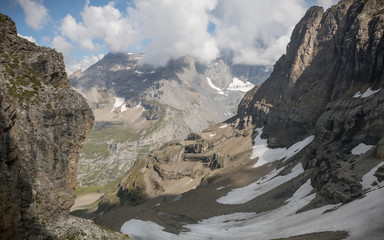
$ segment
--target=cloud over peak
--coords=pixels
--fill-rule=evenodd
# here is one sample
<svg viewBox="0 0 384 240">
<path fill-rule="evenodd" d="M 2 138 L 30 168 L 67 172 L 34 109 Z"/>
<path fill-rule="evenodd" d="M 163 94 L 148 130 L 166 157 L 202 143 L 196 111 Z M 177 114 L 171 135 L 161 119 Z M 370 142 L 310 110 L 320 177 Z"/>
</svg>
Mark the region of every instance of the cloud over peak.
<svg viewBox="0 0 384 240">
<path fill-rule="evenodd" d="M 141 39 L 149 39 L 151 40 L 146 49 L 146 53 L 143 62 L 155 65 L 165 65 L 170 58 L 177 58 L 188 55 L 195 57 L 201 61 L 209 61 L 215 59 L 218 55 L 219 51 L 214 38 L 207 31 L 209 20 L 209 13 L 216 5 L 216 0 L 165 0 L 161 1 L 155 0 L 145 0 L 136 2 L 136 8 L 130 8 L 128 11 L 133 23 L 138 31 Z"/>
<path fill-rule="evenodd" d="M 294 27 L 310 5 L 316 3 L 327 8 L 337 0 L 273 0 L 182 0 L 135 0 L 124 9 L 117 8 L 113 2 L 103 6 L 91 6 L 88 0 L 80 15 L 82 19 L 75 19 L 71 14 L 62 19 L 60 27 L 61 38 L 55 38 L 59 50 L 61 45 L 69 49 L 67 43 L 97 55 L 101 50 L 106 48 L 111 52 L 128 51 L 134 49 L 141 49 L 146 53 L 141 62 L 158 66 L 166 65 L 170 59 L 175 59 L 185 56 L 192 56 L 203 62 L 208 62 L 218 57 L 221 52 L 229 52 L 233 58 L 233 63 L 270 66 L 284 53 Z M 30 0 L 17 0 L 21 1 L 32 1 Z"/>
<path fill-rule="evenodd" d="M 280 57 L 289 41 L 290 35 L 295 25 L 304 14 L 306 9 L 304 0 L 292 0 L 288 1 L 284 0 L 265 1 L 245 0 L 238 1 L 228 0 L 220 0 L 214 13 L 214 21 L 216 25 L 216 34 L 215 38 L 220 49 L 226 49 L 232 51 L 234 55 L 233 62 L 238 63 L 265 65 L 271 65 Z"/>
<path fill-rule="evenodd" d="M 68 38 L 77 44 L 83 49 L 90 51 L 97 51 L 101 46 L 95 43 L 94 40 L 98 39 L 103 41 L 111 51 L 121 51 L 134 44 L 135 39 L 132 37 L 136 34 L 132 29 L 132 27 L 129 23 L 127 18 L 124 18 L 118 9 L 111 3 L 110 4 L 100 7 L 86 5 L 81 13 L 82 21 L 78 23 L 75 18 L 68 14 L 63 20 L 60 28 L 62 35 Z"/>
</svg>

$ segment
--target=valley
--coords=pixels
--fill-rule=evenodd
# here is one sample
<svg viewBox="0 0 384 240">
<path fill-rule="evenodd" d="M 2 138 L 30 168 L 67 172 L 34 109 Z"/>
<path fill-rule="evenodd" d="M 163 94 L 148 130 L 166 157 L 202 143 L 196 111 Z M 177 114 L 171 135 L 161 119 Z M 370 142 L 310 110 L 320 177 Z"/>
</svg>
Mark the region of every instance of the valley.
<svg viewBox="0 0 384 240">
<path fill-rule="evenodd" d="M 69 51 L 61 53 L 52 48 L 39 46 L 27 36 L 19 35 L 14 20 L 0 13 L 0 166 L 0 239 L 57 239 L 61 240 L 126 239 L 142 240 L 169 239 L 352 240 L 384 240 L 384 0 L 366 0 L 316 1 L 327 7 L 313 6 L 314 2 L 291 2 L 296 14 L 305 6 L 307 11 L 293 29 L 286 50 L 272 67 L 265 67 L 276 46 L 286 41 L 287 36 L 272 37 L 267 33 L 290 26 L 273 23 L 267 26 L 257 39 L 251 37 L 253 49 L 242 46 L 253 29 L 230 25 L 238 20 L 257 28 L 264 15 L 241 7 L 260 6 L 271 7 L 250 2 L 212 1 L 196 1 L 187 6 L 184 1 L 148 2 L 148 0 L 125 6 L 124 16 L 117 7 L 118 2 L 99 7 L 86 1 L 79 23 L 69 12 L 61 21 L 60 32 L 51 42 L 64 44 Z M 149 49 L 154 51 L 145 53 L 123 51 L 116 45 L 86 69 L 74 72 L 68 77 L 64 59 L 77 43 L 95 51 L 120 40 L 121 33 L 144 46 L 124 46 L 125 50 Z M 283 10 L 269 16 L 276 21 L 288 21 L 291 9 L 283 6 Z M 139 13 L 150 8 L 159 3 L 149 16 L 159 22 L 156 29 L 152 29 L 152 20 Z M 96 15 L 100 18 L 92 32 L 87 29 Z M 107 32 L 103 32 L 103 15 L 109 16 Z M 29 0 L 32 5 L 44 10 L 43 2 Z M 246 17 L 237 13 L 248 13 L 255 21 L 253 26 Z M 150 65 L 156 56 L 164 65 Z M 177 16 L 183 28 L 178 27 L 171 16 Z M 192 55 L 182 55 L 186 47 L 192 49 Z M 163 32 L 162 23 L 173 31 Z M 244 60 L 256 57 L 251 65 Z M 146 38 L 148 27 L 153 38 Z M 234 38 L 242 30 L 241 40 Z M 86 38 L 94 33 L 97 40 Z M 185 9 L 177 13 L 173 9 Z"/>
<path fill-rule="evenodd" d="M 171 62 L 165 67 L 142 66 L 137 63 L 144 56 L 130 53 L 110 54 L 83 72 L 78 71 L 70 77 L 72 86 L 85 97 L 92 108 L 95 116 L 95 125 L 88 136 L 80 153 L 78 176 L 78 183 L 80 188 L 87 188 L 106 185 L 125 173 L 132 165 L 134 161 L 170 140 L 184 138 L 191 132 L 198 132 L 235 115 L 238 104 L 246 92 L 264 80 L 269 72 L 261 66 L 231 65 L 220 58 L 208 64 L 203 64 L 190 57 L 185 57 Z"/>
<path fill-rule="evenodd" d="M 263 84 L 248 91 L 240 102 L 236 115 L 223 122 L 189 134 L 182 140 L 173 140 L 151 150 L 149 154 L 138 159 L 121 180 L 118 186 L 101 200 L 97 211 L 91 215 L 97 223 L 128 234 L 135 239 L 231 239 L 235 236 L 245 239 L 379 239 L 384 235 L 381 202 L 383 191 L 382 172 L 383 132 L 381 119 L 383 99 L 382 90 L 382 37 L 370 37 L 383 24 L 382 17 L 378 12 L 382 4 L 373 0 L 366 3 L 345 0 L 325 12 L 322 8 L 312 7 L 294 29 L 286 54 L 280 58 L 270 76 Z M 368 60 L 361 52 L 357 55 L 356 50 L 364 42 L 377 58 Z M 371 31 L 365 30 L 358 43 L 352 37 L 358 29 L 365 29 L 369 21 Z M 361 67 L 355 69 L 355 62 L 346 60 L 356 55 Z M 208 85 L 222 95 L 219 87 L 208 80 Z M 376 62 L 373 69 L 370 61 Z"/>
</svg>

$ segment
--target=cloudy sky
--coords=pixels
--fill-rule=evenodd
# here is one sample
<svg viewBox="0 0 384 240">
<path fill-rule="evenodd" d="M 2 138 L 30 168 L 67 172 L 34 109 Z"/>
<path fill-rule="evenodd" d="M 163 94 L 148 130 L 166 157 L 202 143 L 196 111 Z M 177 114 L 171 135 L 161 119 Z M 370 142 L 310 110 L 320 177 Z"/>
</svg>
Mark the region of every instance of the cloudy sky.
<svg viewBox="0 0 384 240">
<path fill-rule="evenodd" d="M 312 5 L 318 5 L 328 8 L 338 0 L 117 0 L 113 1 L 93 0 L 0 0 L 0 12 L 9 16 L 15 21 L 19 34 L 41 46 L 52 47 L 63 53 L 68 73 L 81 69 L 85 69 L 103 57 L 105 53 L 122 51 L 139 52 L 146 52 L 142 62 L 159 66 L 167 63 L 169 59 L 181 57 L 187 55 L 193 56 L 203 62 L 209 61 L 218 57 L 219 53 L 224 51 L 233 53 L 233 62 L 271 66 L 285 51 L 285 47 L 289 41 L 290 33 L 295 25 Z"/>
</svg>

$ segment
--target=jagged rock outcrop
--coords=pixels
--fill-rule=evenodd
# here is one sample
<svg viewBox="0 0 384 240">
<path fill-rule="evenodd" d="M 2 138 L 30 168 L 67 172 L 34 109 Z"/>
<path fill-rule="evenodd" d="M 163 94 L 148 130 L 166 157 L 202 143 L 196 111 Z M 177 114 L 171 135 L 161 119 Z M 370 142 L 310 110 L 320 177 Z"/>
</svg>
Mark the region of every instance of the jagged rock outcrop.
<svg viewBox="0 0 384 240">
<path fill-rule="evenodd" d="M 264 127 L 263 135 L 268 137 L 270 146 L 289 146 L 306 135 L 315 133 L 316 139 L 306 156 L 307 168 L 316 169 L 313 183 L 324 195 L 338 202 L 347 202 L 362 194 L 360 182 L 361 168 L 365 169 L 382 159 L 382 144 L 380 140 L 384 137 L 383 113 L 383 100 L 384 94 L 381 90 L 384 84 L 383 65 L 384 45 L 383 30 L 384 26 L 383 1 L 374 0 L 362 1 L 343 0 L 325 12 L 319 7 L 312 7 L 294 29 L 290 43 L 287 48 L 287 53 L 278 60 L 270 77 L 250 98 L 245 98 L 239 107 L 238 115 L 244 119 L 251 115 L 253 124 Z M 351 149 L 362 142 L 376 147 L 370 157 L 361 158 L 351 154 Z"/>
<path fill-rule="evenodd" d="M 138 159 L 133 167 L 129 170 L 120 183 L 117 195 L 119 198 L 120 203 L 137 205 L 142 203 L 151 198 L 166 194 L 170 194 L 181 193 L 192 189 L 208 178 L 224 168 L 226 164 L 233 165 L 233 159 L 238 160 L 236 164 L 241 164 L 241 160 L 249 156 L 249 151 L 252 141 L 248 138 L 243 137 L 251 135 L 252 128 L 248 128 L 240 130 L 233 127 L 237 124 L 235 122 L 233 126 L 223 124 L 209 128 L 200 134 L 194 133 L 190 133 L 185 140 L 175 140 L 167 143 L 159 148 L 152 151 L 148 156 Z M 111 204 L 117 203 L 110 200 L 112 196 L 107 196 L 101 206 Z M 248 149 L 245 154 L 243 149 Z M 235 150 L 231 146 L 237 146 Z"/>
<path fill-rule="evenodd" d="M 80 187 L 85 187 L 93 185 L 104 185 L 116 179 L 117 176 L 124 174 L 137 158 L 149 153 L 149 150 L 159 147 L 166 142 L 175 139 L 183 139 L 192 131 L 200 131 L 212 125 L 222 121 L 236 114 L 237 106 L 247 90 L 266 79 L 262 77 L 269 72 L 259 66 L 234 65 L 229 60 L 220 58 L 208 63 L 201 63 L 189 56 L 171 60 L 165 67 L 157 67 L 139 64 L 143 54 L 123 53 L 109 53 L 98 62 L 83 72 L 76 72 L 70 77 L 72 86 L 83 94 L 94 111 L 95 117 L 95 126 L 89 135 L 80 154 L 78 182 Z M 111 151 L 105 147 L 110 144 L 117 144 L 115 151 Z"/>
<path fill-rule="evenodd" d="M 118 227 L 134 233 L 139 219 L 156 222 L 170 232 L 189 237 L 224 238 L 246 233 L 243 238 L 282 239 L 345 239 L 381 239 L 383 235 L 383 210 L 381 198 L 383 194 L 384 134 L 384 89 L 383 59 L 384 55 L 384 2 L 376 0 L 344 0 L 326 11 L 319 7 L 312 7 L 294 29 L 286 54 L 277 62 L 271 75 L 260 87 L 256 87 L 247 93 L 239 106 L 237 115 L 224 123 L 208 128 L 200 134 L 190 134 L 186 140 L 170 142 L 159 149 L 153 150 L 149 156 L 139 159 L 119 184 L 118 196 L 123 204 L 105 212 L 94 221 L 103 223 L 127 209 L 138 211 L 128 215 L 126 210 Z M 124 208 L 125 204 L 132 204 L 132 193 L 141 193 L 140 206 Z M 277 226 L 265 231 L 272 221 Z"/>
<path fill-rule="evenodd" d="M 62 55 L 51 49 L 44 47 L 39 47 L 23 38 L 17 36 L 15 23 L 7 16 L 0 14 L 0 137 L 0 239 L 44 239 L 48 238 L 61 239 L 84 239 L 81 220 L 74 219 L 70 220 L 68 215 L 75 198 L 76 176 L 77 163 L 79 152 L 85 136 L 92 126 L 94 119 L 92 112 L 84 98 L 69 87 L 69 81 L 66 74 Z M 91 223 L 86 223 L 93 226 L 88 230 L 99 233 L 99 240 L 110 235 Z M 63 224 L 71 220 L 73 224 Z"/>
<path fill-rule="evenodd" d="M 384 114 L 383 107 L 384 93 L 381 89 L 384 84 L 383 66 L 384 46 L 383 30 L 384 26 L 383 2 L 375 0 L 361 1 L 344 0 L 325 12 L 321 7 L 312 7 L 294 29 L 286 54 L 278 60 L 270 77 L 260 87 L 256 87 L 246 94 L 239 106 L 237 115 L 226 122 L 247 133 L 233 133 L 220 140 L 220 144 L 239 138 L 254 138 L 257 132 L 249 132 L 250 126 L 263 129 L 262 139 L 268 138 L 268 147 L 273 148 L 289 147 L 293 144 L 311 135 L 315 136 L 314 140 L 300 158 L 305 168 L 313 173 L 312 184 L 321 193 L 315 201 L 326 202 L 348 202 L 362 195 L 363 191 L 360 181 L 363 175 L 383 160 Z M 186 140 L 171 146 L 166 145 L 159 150 L 154 151 L 141 167 L 147 166 L 159 178 L 155 182 L 161 186 L 164 179 L 177 176 L 180 180 L 186 176 L 193 176 L 193 171 L 186 175 L 180 174 L 184 171 L 168 172 L 164 169 L 172 169 L 171 163 L 180 166 L 176 169 L 183 169 L 181 165 L 187 166 L 189 162 L 207 163 L 204 169 L 218 169 L 232 163 L 239 156 L 228 153 L 231 157 L 222 154 L 224 147 L 212 147 L 209 141 L 216 133 L 203 137 L 197 134 L 190 134 Z M 360 144 L 375 146 L 369 151 L 352 155 L 352 150 Z M 126 177 L 126 182 L 121 184 L 120 190 L 130 192 L 125 186 L 129 182 Z M 155 189 L 153 185 L 142 183 L 143 188 Z M 199 176 L 211 176 L 212 172 L 206 171 Z M 375 174 L 381 179 L 381 168 Z M 141 179 L 145 174 L 146 170 L 140 173 Z M 239 145 L 232 145 L 233 150 Z"/>
</svg>

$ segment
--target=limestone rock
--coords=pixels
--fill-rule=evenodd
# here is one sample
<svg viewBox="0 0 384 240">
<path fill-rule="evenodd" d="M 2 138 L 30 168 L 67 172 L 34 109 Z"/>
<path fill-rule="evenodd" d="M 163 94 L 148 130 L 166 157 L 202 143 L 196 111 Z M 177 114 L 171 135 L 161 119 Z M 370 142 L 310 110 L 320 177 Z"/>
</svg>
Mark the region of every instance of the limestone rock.
<svg viewBox="0 0 384 240">
<path fill-rule="evenodd" d="M 377 177 L 378 181 L 380 182 L 384 181 L 384 167 L 380 167 L 375 173 L 374 176 Z"/>
<path fill-rule="evenodd" d="M 44 239 L 49 236 L 58 239 L 69 238 L 55 235 L 54 231 L 48 228 L 48 223 L 56 222 L 57 218 L 68 219 L 69 209 L 73 205 L 75 196 L 77 161 L 84 138 L 92 126 L 94 119 L 92 112 L 84 98 L 80 94 L 69 88 L 69 81 L 66 74 L 62 55 L 51 49 L 44 47 L 40 47 L 18 36 L 14 22 L 8 17 L 0 14 L 0 38 L 2 43 L 0 49 L 0 188 L 0 239 L 12 238 L 17 239 Z M 66 226 L 68 231 L 73 228 Z"/>
<path fill-rule="evenodd" d="M 305 136 L 312 134 L 316 136 L 312 149 L 307 151 L 305 161 L 308 168 L 314 168 L 316 173 L 312 180 L 314 185 L 325 195 L 337 202 L 347 202 L 362 194 L 360 181 L 364 171 L 382 159 L 382 154 L 378 153 L 365 158 L 352 155 L 351 149 L 361 143 L 376 145 L 384 136 L 383 108 L 384 92 L 379 90 L 384 86 L 383 64 L 384 49 L 383 30 L 384 26 L 383 1 L 374 0 L 362 1 L 343 0 L 325 12 L 319 7 L 312 7 L 294 29 L 286 54 L 278 60 L 270 77 L 251 97 L 247 96 L 239 106 L 238 116 L 244 121 L 251 115 L 253 123 L 259 127 L 264 126 L 263 135 L 268 138 L 270 147 L 289 146 Z"/>
</svg>

